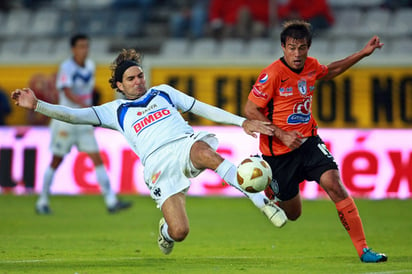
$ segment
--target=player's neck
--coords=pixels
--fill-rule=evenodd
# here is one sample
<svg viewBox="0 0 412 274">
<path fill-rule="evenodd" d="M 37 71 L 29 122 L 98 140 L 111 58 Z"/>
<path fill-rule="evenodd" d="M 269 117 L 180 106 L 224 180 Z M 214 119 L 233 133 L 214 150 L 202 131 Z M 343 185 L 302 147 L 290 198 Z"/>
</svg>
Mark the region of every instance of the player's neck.
<svg viewBox="0 0 412 274">
<path fill-rule="evenodd" d="M 283 58 L 285 57 L 281 57 L 280 59 L 282 63 L 286 66 L 292 71 L 297 74 L 300 74 L 303 70 L 305 68 L 298 69 L 294 69 L 288 65 L 285 59 Z"/>
</svg>

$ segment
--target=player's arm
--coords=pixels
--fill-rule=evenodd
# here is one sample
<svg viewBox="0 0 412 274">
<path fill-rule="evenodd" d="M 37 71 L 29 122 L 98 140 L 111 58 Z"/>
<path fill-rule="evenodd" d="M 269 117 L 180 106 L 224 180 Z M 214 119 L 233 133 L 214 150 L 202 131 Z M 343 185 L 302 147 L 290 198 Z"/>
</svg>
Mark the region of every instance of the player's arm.
<svg viewBox="0 0 412 274">
<path fill-rule="evenodd" d="M 97 126 L 101 124 L 99 119 L 92 107 L 84 108 L 71 108 L 59 105 L 51 104 L 37 99 L 32 90 L 28 88 L 24 88 L 22 89 L 17 89 L 11 93 L 11 97 L 15 102 L 15 104 L 21 107 L 38 112 L 52 118 L 66 122 L 74 124 L 86 124 L 93 125 Z"/>
<path fill-rule="evenodd" d="M 378 48 L 380 49 L 383 45 L 380 41 L 379 36 L 373 36 L 369 41 L 364 47 L 363 49 L 343 59 L 333 62 L 327 66 L 328 68 L 328 74 L 321 79 L 323 80 L 329 80 L 339 75 L 344 72 L 362 59 L 370 55 Z"/>
<path fill-rule="evenodd" d="M 274 132 L 274 136 L 280 140 L 284 144 L 292 150 L 298 148 L 302 142 L 301 138 L 304 136 L 300 132 L 296 131 L 285 131 L 281 129 L 272 123 L 263 113 L 263 109 L 250 100 L 248 100 L 245 105 L 245 114 L 248 119 L 251 119 L 263 121 L 271 123 L 271 127 L 273 128 Z"/>
<path fill-rule="evenodd" d="M 273 130 L 269 122 L 264 122 L 256 120 L 249 120 L 243 117 L 233 114 L 221 109 L 207 104 L 200 101 L 196 100 L 190 110 L 190 112 L 203 117 L 209 120 L 219 123 L 226 124 L 237 125 L 242 127 L 246 133 L 254 137 L 257 137 L 256 133 L 260 133 L 268 135 L 273 135 Z"/>
<path fill-rule="evenodd" d="M 69 100 L 78 105 L 81 107 L 87 107 L 90 105 L 87 105 L 81 100 L 79 96 L 75 95 L 72 91 L 72 89 L 68 87 L 64 87 L 63 90 L 63 91 L 65 94 L 65 95 Z"/>
</svg>

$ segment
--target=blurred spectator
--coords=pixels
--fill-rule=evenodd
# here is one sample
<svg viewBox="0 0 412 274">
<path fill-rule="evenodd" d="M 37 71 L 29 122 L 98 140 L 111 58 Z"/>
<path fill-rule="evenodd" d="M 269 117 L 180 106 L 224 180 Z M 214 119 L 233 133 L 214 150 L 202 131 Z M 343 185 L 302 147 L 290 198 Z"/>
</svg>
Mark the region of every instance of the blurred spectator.
<svg viewBox="0 0 412 274">
<path fill-rule="evenodd" d="M 328 0 L 315 0 L 311 1 L 303 0 L 289 0 L 284 4 L 278 4 L 278 17 L 280 21 L 284 21 L 292 19 L 302 19 L 308 22 L 312 25 L 312 29 L 314 34 L 318 33 L 331 27 L 334 23 L 334 17 L 331 9 L 327 1 Z"/>
<path fill-rule="evenodd" d="M 55 87 L 55 81 L 56 75 L 47 76 L 42 74 L 36 74 L 29 80 L 29 86 L 35 93 L 38 98 L 47 102 L 52 103 L 58 103 L 58 93 Z M 29 125 L 48 125 L 50 119 L 46 116 L 34 111 L 28 111 L 28 115 L 27 119 Z"/>
<path fill-rule="evenodd" d="M 229 37 L 239 37 L 248 40 L 252 38 L 265 36 L 267 33 L 267 29 L 269 22 L 269 0 L 234 0 L 230 1 L 224 0 L 211 0 L 209 11 L 209 18 L 212 35 L 217 39 Z"/>
<path fill-rule="evenodd" d="M 9 99 L 9 97 L 4 90 L 0 88 L 0 126 L 6 124 L 5 121 L 6 116 L 8 116 L 11 112 L 11 107 Z"/>
<path fill-rule="evenodd" d="M 205 33 L 205 29 L 207 21 L 209 0 L 175 0 L 173 4 L 173 8 L 178 11 L 171 15 L 170 22 L 170 33 L 173 38 L 184 38 L 188 37 L 196 39 L 203 37 Z"/>
<path fill-rule="evenodd" d="M 382 7 L 385 8 L 393 10 L 399 9 L 405 7 L 412 7 L 412 0 L 383 0 Z"/>
<path fill-rule="evenodd" d="M 144 29 L 144 27 L 150 19 L 152 14 L 153 9 L 156 4 L 156 3 L 161 0 L 113 0 L 113 7 L 116 9 L 135 9 L 139 11 L 139 14 L 136 15 L 139 16 L 140 20 L 139 19 L 139 24 L 141 24 L 140 30 Z"/>
</svg>

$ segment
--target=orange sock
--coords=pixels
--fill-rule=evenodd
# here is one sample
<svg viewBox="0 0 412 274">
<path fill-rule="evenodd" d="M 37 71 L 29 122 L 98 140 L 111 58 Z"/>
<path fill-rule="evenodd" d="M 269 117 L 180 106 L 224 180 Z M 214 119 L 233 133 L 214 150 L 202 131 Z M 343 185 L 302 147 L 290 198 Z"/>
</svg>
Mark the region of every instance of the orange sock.
<svg viewBox="0 0 412 274">
<path fill-rule="evenodd" d="M 335 204 L 339 215 L 340 221 L 347 231 L 360 257 L 362 254 L 362 249 L 367 246 L 364 232 L 362 222 L 360 218 L 358 210 L 352 198 L 347 196 L 347 198 Z"/>
</svg>

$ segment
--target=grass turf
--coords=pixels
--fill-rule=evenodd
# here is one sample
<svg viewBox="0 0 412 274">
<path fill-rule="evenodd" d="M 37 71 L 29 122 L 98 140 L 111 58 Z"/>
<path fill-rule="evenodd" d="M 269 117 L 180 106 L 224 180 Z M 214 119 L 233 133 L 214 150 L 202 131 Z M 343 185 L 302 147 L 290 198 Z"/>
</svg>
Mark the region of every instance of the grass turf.
<svg viewBox="0 0 412 274">
<path fill-rule="evenodd" d="M 34 213 L 35 196 L 0 195 L 0 273 L 276 273 L 412 273 L 412 200 L 382 200 L 378 201 L 356 200 L 361 215 L 369 245 L 377 251 L 386 253 L 389 257 L 388 262 L 376 264 L 361 263 L 347 233 L 339 222 L 334 205 L 328 200 L 304 201 L 302 217 L 297 221 L 290 222 L 280 229 L 273 227 L 249 201 L 243 198 L 203 197 L 187 197 L 187 207 L 191 228 L 188 238 L 182 243 L 177 243 L 173 252 L 167 256 L 163 255 L 157 247 L 158 222 L 161 214 L 150 197 L 130 196 L 124 198 L 134 201 L 134 206 L 129 210 L 113 215 L 106 213 L 101 196 L 55 196 L 51 197 L 52 216 L 39 216 Z"/>
</svg>

